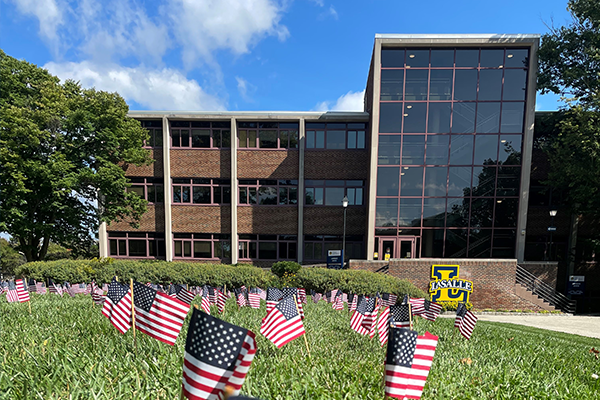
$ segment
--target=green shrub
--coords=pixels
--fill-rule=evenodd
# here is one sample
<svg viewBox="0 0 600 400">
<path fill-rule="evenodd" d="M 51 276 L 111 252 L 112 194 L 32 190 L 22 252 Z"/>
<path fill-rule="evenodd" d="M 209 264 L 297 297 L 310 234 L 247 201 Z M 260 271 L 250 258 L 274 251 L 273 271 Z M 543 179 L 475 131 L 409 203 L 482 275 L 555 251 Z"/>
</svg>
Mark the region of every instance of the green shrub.
<svg viewBox="0 0 600 400">
<path fill-rule="evenodd" d="M 186 262 L 169 262 L 158 260 L 116 260 L 106 258 L 87 260 L 61 260 L 46 262 L 34 262 L 23 264 L 17 268 L 16 275 L 43 281 L 50 279 L 61 283 L 65 281 L 74 283 L 95 281 L 99 283 L 110 282 L 115 274 L 121 282 L 128 282 L 131 278 L 143 283 L 149 282 L 161 284 L 176 283 L 185 283 L 191 285 L 199 285 L 226 286 L 230 288 L 236 288 L 243 285 L 247 287 L 296 286 L 320 292 L 325 292 L 335 289 L 340 289 L 348 293 L 372 295 L 376 293 L 392 293 L 401 296 L 407 294 L 413 297 L 426 297 L 425 293 L 407 281 L 401 280 L 392 276 L 360 270 L 336 270 L 321 268 L 301 268 L 297 263 L 285 262 L 285 267 L 295 268 L 292 263 L 300 267 L 295 273 L 283 272 L 281 278 L 270 272 L 254 266 L 241 264 L 236 266 L 220 264 L 206 264 Z"/>
<path fill-rule="evenodd" d="M 302 268 L 300 264 L 292 261 L 280 261 L 273 264 L 271 268 L 271 272 L 279 277 L 283 277 L 286 273 L 291 275 L 295 274 Z"/>
</svg>

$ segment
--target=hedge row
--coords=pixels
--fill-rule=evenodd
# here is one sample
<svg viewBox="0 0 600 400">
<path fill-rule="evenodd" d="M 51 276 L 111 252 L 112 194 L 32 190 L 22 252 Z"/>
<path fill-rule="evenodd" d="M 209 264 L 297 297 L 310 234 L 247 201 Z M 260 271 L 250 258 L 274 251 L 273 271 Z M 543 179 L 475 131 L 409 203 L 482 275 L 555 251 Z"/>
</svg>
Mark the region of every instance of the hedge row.
<svg viewBox="0 0 600 400">
<path fill-rule="evenodd" d="M 115 275 L 122 281 L 128 281 L 132 278 L 140 282 L 149 282 L 161 284 L 176 283 L 185 283 L 191 285 L 199 285 L 226 286 L 230 288 L 245 287 L 259 287 L 295 285 L 320 292 L 324 292 L 338 288 L 345 292 L 358 294 L 391 293 L 399 295 L 409 294 L 414 297 L 424 297 L 425 293 L 407 281 L 401 280 L 391 276 L 360 270 L 332 270 L 321 268 L 302 268 L 294 275 L 280 278 L 269 271 L 249 265 L 204 264 L 179 262 L 119 260 L 107 259 L 77 260 L 61 260 L 45 262 L 33 262 L 21 265 L 15 270 L 15 275 L 45 281 L 52 279 L 56 282 L 69 282 L 74 283 L 95 281 L 101 283 L 110 282 Z"/>
</svg>

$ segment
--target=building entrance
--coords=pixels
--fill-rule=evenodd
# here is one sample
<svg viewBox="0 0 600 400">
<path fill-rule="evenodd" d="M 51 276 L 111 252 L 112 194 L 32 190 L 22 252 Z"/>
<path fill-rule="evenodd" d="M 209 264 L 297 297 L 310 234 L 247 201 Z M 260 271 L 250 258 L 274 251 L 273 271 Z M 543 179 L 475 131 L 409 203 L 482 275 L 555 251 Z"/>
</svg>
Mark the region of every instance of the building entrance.
<svg viewBox="0 0 600 400">
<path fill-rule="evenodd" d="M 377 238 L 378 242 L 379 256 L 379 260 L 384 260 L 387 258 L 415 258 L 416 237 L 412 236 L 406 236 L 402 237 L 396 237 L 392 238 L 388 237 L 381 237 Z M 385 256 L 389 254 L 389 256 Z"/>
</svg>

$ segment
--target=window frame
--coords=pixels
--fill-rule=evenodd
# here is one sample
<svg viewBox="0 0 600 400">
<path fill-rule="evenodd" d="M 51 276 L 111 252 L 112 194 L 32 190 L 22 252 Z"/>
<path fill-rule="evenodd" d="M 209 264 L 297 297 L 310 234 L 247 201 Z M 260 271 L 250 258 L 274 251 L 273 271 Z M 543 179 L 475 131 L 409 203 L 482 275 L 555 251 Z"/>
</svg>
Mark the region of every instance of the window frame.
<svg viewBox="0 0 600 400">
<path fill-rule="evenodd" d="M 130 193 L 132 187 L 137 186 L 143 186 L 144 194 L 143 198 L 150 204 L 164 204 L 164 181 L 162 177 L 127 177 L 129 186 L 126 191 Z M 161 201 L 152 201 L 148 199 L 148 187 L 154 187 L 155 199 L 156 200 L 159 189 L 162 193 L 162 197 Z M 144 180 L 140 183 L 139 180 Z"/>
<path fill-rule="evenodd" d="M 147 130 L 151 138 L 143 143 L 143 147 L 152 149 L 155 148 L 163 148 L 163 131 L 162 120 L 140 120 L 142 127 Z M 157 134 L 160 139 L 160 145 L 156 145 L 157 141 L 156 142 Z"/>
<path fill-rule="evenodd" d="M 170 127 L 169 136 L 171 145 L 171 149 L 194 149 L 198 150 L 219 149 L 231 149 L 231 125 L 230 121 L 211 121 L 197 120 L 195 121 L 170 121 Z M 207 147 L 197 147 L 193 146 L 193 138 L 192 131 L 195 130 L 209 130 L 209 141 L 210 145 Z M 187 131 L 188 143 L 185 147 L 181 145 L 181 131 Z M 229 131 L 229 146 L 223 146 L 223 131 Z M 214 138 L 216 131 L 220 131 L 221 136 L 220 138 L 221 142 L 220 145 L 215 145 Z M 179 146 L 174 146 L 174 138 L 176 134 L 179 138 Z"/>
<path fill-rule="evenodd" d="M 305 149 L 313 151 L 332 150 L 366 150 L 368 147 L 368 131 L 368 122 L 334 122 L 324 123 L 307 121 L 305 128 Z M 327 137 L 329 131 L 334 132 L 343 131 L 345 134 L 344 146 L 341 148 L 327 148 Z M 317 132 L 323 132 L 323 147 L 317 147 Z M 349 147 L 350 137 L 350 133 L 354 133 L 355 137 L 354 141 L 355 143 L 354 147 Z M 358 147 L 359 136 L 359 132 L 362 132 L 362 147 Z M 314 134 L 314 146 L 308 146 L 311 142 L 308 137 Z M 345 125 L 345 127 L 341 127 L 341 125 Z M 362 125 L 362 127 L 358 127 L 358 125 Z"/>
<path fill-rule="evenodd" d="M 215 178 L 177 178 L 173 177 L 171 180 L 171 197 L 173 205 L 198 206 L 222 206 L 231 204 L 231 185 L 229 179 Z M 211 201 L 208 203 L 194 203 L 194 187 L 210 187 L 210 197 Z M 176 187 L 182 188 L 185 187 L 189 189 L 189 202 L 175 201 L 175 195 Z M 215 189 L 220 189 L 221 202 L 215 202 Z M 225 195 L 227 187 L 229 190 L 229 202 L 224 202 Z M 210 181 L 210 183 L 193 183 L 195 181 L 206 180 Z M 188 183 L 179 182 L 187 179 Z M 228 184 L 222 183 L 226 181 L 229 182 Z M 182 193 L 183 189 L 179 191 Z"/>
<path fill-rule="evenodd" d="M 348 207 L 365 207 L 365 180 L 355 179 L 357 180 L 305 180 L 304 206 L 323 206 L 336 207 L 339 205 L 326 204 L 327 188 L 344 188 L 344 196 L 349 196 L 349 202 Z M 311 191 L 315 194 L 320 189 L 323 195 L 323 203 L 321 204 L 309 203 L 307 195 Z M 357 189 L 362 190 L 361 204 L 356 204 L 357 193 Z M 351 190 L 354 190 L 353 201 L 349 195 Z M 359 181 L 363 182 L 361 186 L 351 183 Z M 343 184 L 328 184 L 328 182 L 343 182 Z M 339 206 L 343 205 L 340 202 Z M 320 182 L 324 182 L 321 185 Z"/>
<path fill-rule="evenodd" d="M 300 143 L 300 130 L 299 123 L 294 121 L 288 122 L 262 121 L 239 121 L 237 124 L 237 130 L 238 150 L 274 150 L 293 151 L 298 150 Z M 275 147 L 260 147 L 260 138 L 261 132 L 272 131 L 276 132 L 277 139 Z M 256 147 L 249 147 L 250 142 L 248 132 L 254 132 L 256 140 Z M 287 143 L 287 147 L 282 145 L 282 132 L 288 132 Z M 296 142 L 295 147 L 290 147 L 292 141 L 289 132 L 295 132 Z M 245 132 L 245 144 L 242 143 L 241 132 Z"/>
<path fill-rule="evenodd" d="M 297 206 L 298 202 L 298 180 L 288 180 L 280 179 L 276 180 L 270 179 L 238 179 L 238 206 Z M 260 188 L 265 188 L 267 187 L 275 187 L 276 189 L 277 197 L 276 204 L 260 204 L 259 195 Z M 287 204 L 281 204 L 281 189 L 287 189 Z M 290 195 L 291 189 L 296 189 L 296 203 L 290 203 Z M 252 188 L 255 192 L 256 203 L 250 203 L 250 192 Z M 242 191 L 244 191 L 245 201 L 242 203 Z M 269 181 L 276 181 L 276 183 L 266 183 Z M 281 183 L 285 181 L 291 182 L 293 183 Z"/>
<path fill-rule="evenodd" d="M 297 261 L 298 257 L 298 246 L 297 235 L 272 235 L 268 234 L 264 235 L 260 234 L 238 234 L 238 241 L 239 245 L 238 250 L 238 259 L 246 261 Z M 260 258 L 260 243 L 276 243 L 276 247 L 277 257 L 273 259 L 271 258 Z M 286 252 L 289 254 L 292 243 L 295 247 L 296 256 L 294 258 L 288 257 L 281 257 L 281 245 L 286 246 Z M 251 247 L 253 243 L 255 245 L 256 257 L 251 257 Z M 246 252 L 248 256 L 242 256 L 242 251 Z M 274 236 L 277 238 L 266 238 L 266 236 Z"/>
<path fill-rule="evenodd" d="M 181 233 L 173 233 L 172 247 L 173 251 L 173 259 L 182 260 L 210 260 L 214 261 L 221 260 L 231 260 L 231 254 L 227 257 L 223 256 L 219 257 L 216 256 L 218 247 L 220 247 L 221 255 L 223 251 L 223 243 L 229 243 L 229 251 L 231 251 L 231 234 L 205 233 Z M 211 258 L 201 257 L 195 257 L 194 252 L 194 243 L 198 242 L 207 243 L 207 242 L 211 244 Z M 190 250 L 190 256 L 185 256 L 185 244 L 189 242 Z M 181 255 L 177 255 L 177 243 L 180 243 L 181 249 Z"/>
<path fill-rule="evenodd" d="M 115 258 L 155 259 L 162 259 L 166 258 L 166 240 L 163 232 L 132 232 L 108 231 L 107 234 L 108 248 L 109 256 Z M 146 252 L 146 256 L 130 256 L 130 240 L 140 241 L 145 241 Z M 125 248 L 125 254 L 120 254 L 119 247 L 120 242 L 124 242 Z M 150 255 L 151 246 L 151 242 L 155 242 L 155 255 Z M 117 254 L 113 254 L 112 249 L 112 241 L 116 243 Z M 162 242 L 162 248 L 158 245 Z M 129 236 L 131 235 L 138 235 L 136 236 Z M 161 255 L 161 250 L 163 251 Z"/>
</svg>

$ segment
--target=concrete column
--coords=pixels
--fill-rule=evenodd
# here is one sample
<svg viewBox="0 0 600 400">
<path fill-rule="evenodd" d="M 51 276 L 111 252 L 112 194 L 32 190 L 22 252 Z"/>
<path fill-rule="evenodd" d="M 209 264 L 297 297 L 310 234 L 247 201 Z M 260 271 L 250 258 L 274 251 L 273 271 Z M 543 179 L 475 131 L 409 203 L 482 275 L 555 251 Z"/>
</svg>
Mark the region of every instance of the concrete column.
<svg viewBox="0 0 600 400">
<path fill-rule="evenodd" d="M 371 120 L 370 165 L 368 187 L 367 214 L 367 230 L 366 234 L 367 240 L 367 260 L 373 260 L 373 256 L 375 245 L 375 238 L 374 233 L 375 227 L 376 205 L 377 173 L 378 132 L 379 130 L 380 97 L 381 63 L 381 41 L 376 39 L 375 41 L 373 57 L 373 92 Z"/>
<path fill-rule="evenodd" d="M 231 120 L 231 137 L 230 141 L 231 145 L 231 164 L 230 168 L 231 184 L 231 263 L 234 264 L 238 263 L 239 249 L 239 245 L 237 223 L 237 217 L 239 193 L 238 186 L 237 161 L 237 151 L 238 147 L 236 118 L 232 117 Z"/>
<path fill-rule="evenodd" d="M 303 259 L 303 209 L 305 196 L 304 189 L 304 170 L 305 138 L 305 119 L 300 117 L 299 124 L 299 139 L 298 143 L 299 147 L 299 164 L 298 187 L 298 216 L 297 255 L 298 263 L 302 263 Z"/>
<path fill-rule="evenodd" d="M 99 254 L 100 258 L 104 258 L 109 256 L 108 247 L 107 224 L 104 222 L 102 222 L 99 227 L 98 239 L 99 241 Z"/>
<path fill-rule="evenodd" d="M 534 131 L 536 90 L 537 72 L 537 53 L 539 41 L 535 41 L 530 49 L 527 89 L 525 124 L 522 152 L 522 164 L 521 185 L 517 228 L 516 257 L 518 262 L 523 262 L 525 249 L 527 219 L 531 166 Z"/>
<path fill-rule="evenodd" d="M 164 211 L 165 219 L 164 223 L 165 227 L 165 233 L 166 261 L 173 261 L 173 248 L 172 225 L 172 201 L 171 178 L 170 153 L 170 129 L 168 117 L 164 116 L 162 120 L 163 130 L 163 163 L 164 185 Z"/>
</svg>

